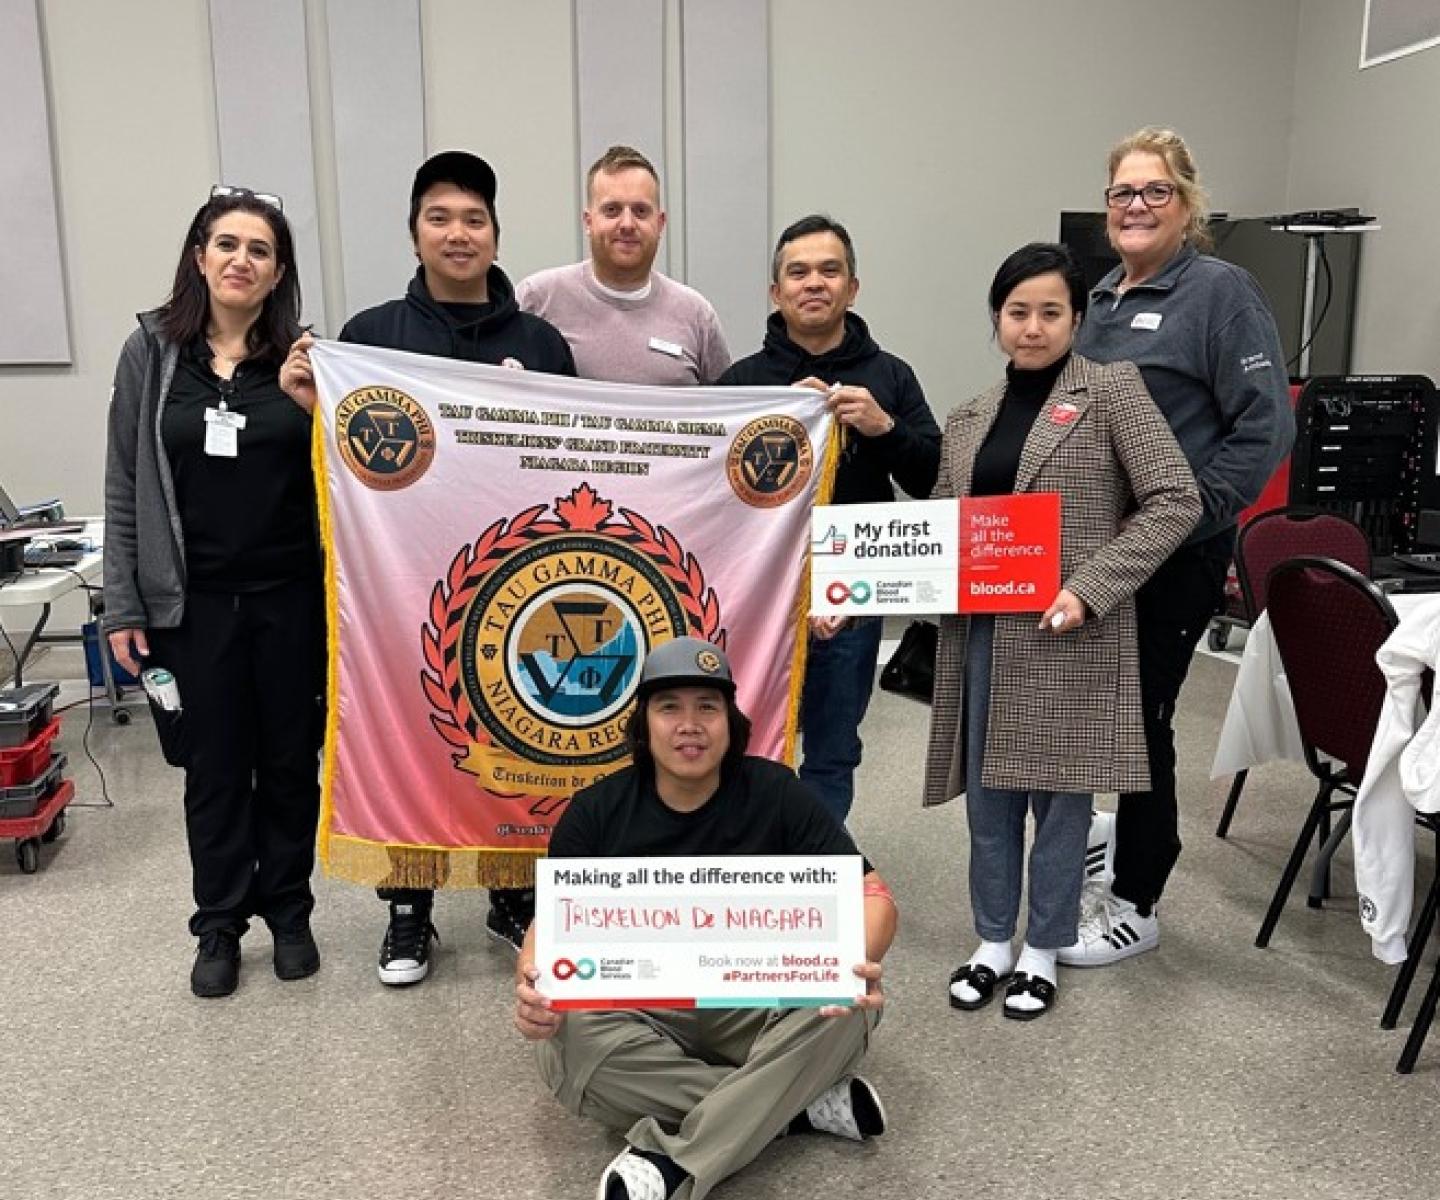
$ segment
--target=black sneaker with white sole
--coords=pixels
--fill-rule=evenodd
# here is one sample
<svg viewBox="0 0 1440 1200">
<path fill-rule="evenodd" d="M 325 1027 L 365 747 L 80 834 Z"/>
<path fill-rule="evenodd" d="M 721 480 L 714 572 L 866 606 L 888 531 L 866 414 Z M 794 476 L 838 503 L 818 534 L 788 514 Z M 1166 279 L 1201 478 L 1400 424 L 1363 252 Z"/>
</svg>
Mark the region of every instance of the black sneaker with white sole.
<svg viewBox="0 0 1440 1200">
<path fill-rule="evenodd" d="M 517 953 L 521 950 L 527 930 L 534 917 L 535 892 L 533 888 L 517 889 L 495 889 L 490 892 L 490 906 L 485 923 L 486 933 L 496 942 Z"/>
<path fill-rule="evenodd" d="M 393 901 L 390 905 L 390 919 L 380 953 L 378 971 L 381 982 L 392 987 L 419 983 L 428 976 L 431 939 L 438 939 L 438 934 L 430 920 L 430 907 Z"/>
</svg>

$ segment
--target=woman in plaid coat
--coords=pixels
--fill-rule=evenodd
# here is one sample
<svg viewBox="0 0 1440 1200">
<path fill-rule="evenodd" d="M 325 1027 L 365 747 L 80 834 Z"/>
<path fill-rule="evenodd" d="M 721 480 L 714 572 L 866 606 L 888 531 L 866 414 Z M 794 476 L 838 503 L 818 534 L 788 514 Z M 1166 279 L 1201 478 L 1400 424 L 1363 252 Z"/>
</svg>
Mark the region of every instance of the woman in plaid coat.
<svg viewBox="0 0 1440 1200">
<path fill-rule="evenodd" d="M 945 618 L 941 624 L 924 795 L 927 807 L 965 794 L 971 837 L 970 890 L 979 947 L 951 977 L 951 1004 L 966 1011 L 984 1006 L 1008 976 L 1004 1014 L 1023 1021 L 1047 1012 L 1056 994 L 1056 951 L 1075 942 L 1092 792 L 1144 790 L 1148 782 L 1135 637 L 1134 592 L 1194 527 L 1202 508 L 1187 461 L 1132 363 L 1092 363 L 1070 351 L 1087 299 L 1081 268 L 1066 247 L 1037 243 L 1022 248 L 1003 262 L 990 288 L 990 305 L 998 343 L 1010 359 L 1005 382 L 956 408 L 948 418 L 935 497 L 1051 492 L 1061 495 L 1061 589 L 1042 613 Z M 1026 814 L 1033 810 L 1037 830 L 1029 859 L 1029 918 L 1019 960 L 1012 949 L 1021 899 Z"/>
</svg>

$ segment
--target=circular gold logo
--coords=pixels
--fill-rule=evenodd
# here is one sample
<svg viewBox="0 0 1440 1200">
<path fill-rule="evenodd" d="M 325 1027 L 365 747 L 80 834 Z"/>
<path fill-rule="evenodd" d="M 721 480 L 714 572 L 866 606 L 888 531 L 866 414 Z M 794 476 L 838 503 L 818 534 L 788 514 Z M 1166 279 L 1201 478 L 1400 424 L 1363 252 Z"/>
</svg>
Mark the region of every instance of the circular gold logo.
<svg viewBox="0 0 1440 1200">
<path fill-rule="evenodd" d="M 740 499 L 751 506 L 765 508 L 781 506 L 799 495 L 809 480 L 814 468 L 813 449 L 802 424 L 786 415 L 771 415 L 751 421 L 740 430 L 732 442 L 727 458 L 727 474 L 732 488 Z"/>
<path fill-rule="evenodd" d="M 696 657 L 697 668 L 708 674 L 714 674 L 720 671 L 721 665 L 719 657 L 712 651 L 700 651 Z"/>
<path fill-rule="evenodd" d="M 460 677 L 471 707 L 496 743 L 528 762 L 570 769 L 578 785 L 627 753 L 623 732 L 645 654 L 656 645 L 688 632 L 687 616 L 674 586 L 650 558 L 616 539 L 590 534 L 543 537 L 506 559 L 476 592 L 465 616 L 460 642 Z"/>
<path fill-rule="evenodd" d="M 368 386 L 348 394 L 336 408 L 336 436 L 344 462 L 353 475 L 368 487 L 379 490 L 398 490 L 413 484 L 427 471 L 434 457 L 436 443 L 433 425 L 424 409 L 408 395 L 393 388 Z"/>
</svg>

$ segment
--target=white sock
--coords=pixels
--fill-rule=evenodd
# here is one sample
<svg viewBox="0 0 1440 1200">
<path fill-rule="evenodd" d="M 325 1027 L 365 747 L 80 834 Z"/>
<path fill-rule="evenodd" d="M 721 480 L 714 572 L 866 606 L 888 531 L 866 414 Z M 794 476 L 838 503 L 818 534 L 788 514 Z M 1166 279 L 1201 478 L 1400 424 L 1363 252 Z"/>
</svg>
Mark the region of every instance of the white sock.
<svg viewBox="0 0 1440 1200">
<path fill-rule="evenodd" d="M 1002 978 L 1010 973 L 1014 964 L 1014 955 L 1011 943 L 983 941 L 967 961 L 966 965 L 983 965 L 994 971 L 997 976 Z M 957 999 L 966 1003 L 972 1003 L 980 999 L 980 993 L 961 980 L 951 984 L 951 993 Z"/>
<path fill-rule="evenodd" d="M 1016 972 L 1043 979 L 1052 984 L 1056 983 L 1057 950 L 1032 948 L 1028 943 L 1022 946 L 1021 954 L 1015 968 Z M 1038 998 L 1023 995 L 1016 997 L 1007 997 L 1005 1001 L 1006 1006 L 1014 1010 L 1031 1011 L 1043 1008 L 1044 1004 Z"/>
</svg>

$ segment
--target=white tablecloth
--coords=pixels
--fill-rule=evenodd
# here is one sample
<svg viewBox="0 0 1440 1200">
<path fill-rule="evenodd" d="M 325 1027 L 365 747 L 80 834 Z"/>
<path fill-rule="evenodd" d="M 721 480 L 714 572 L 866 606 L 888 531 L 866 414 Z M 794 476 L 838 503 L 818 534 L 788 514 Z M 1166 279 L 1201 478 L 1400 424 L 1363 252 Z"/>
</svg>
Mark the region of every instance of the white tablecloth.
<svg viewBox="0 0 1440 1200">
<path fill-rule="evenodd" d="M 1266 612 L 1262 614 L 1248 635 L 1212 765 L 1211 778 L 1223 778 L 1270 761 L 1283 760 L 1304 761 L 1293 703 Z M 1440 594 L 1396 594 L 1389 597 L 1403 624 L 1421 614 L 1440 608 Z"/>
</svg>

